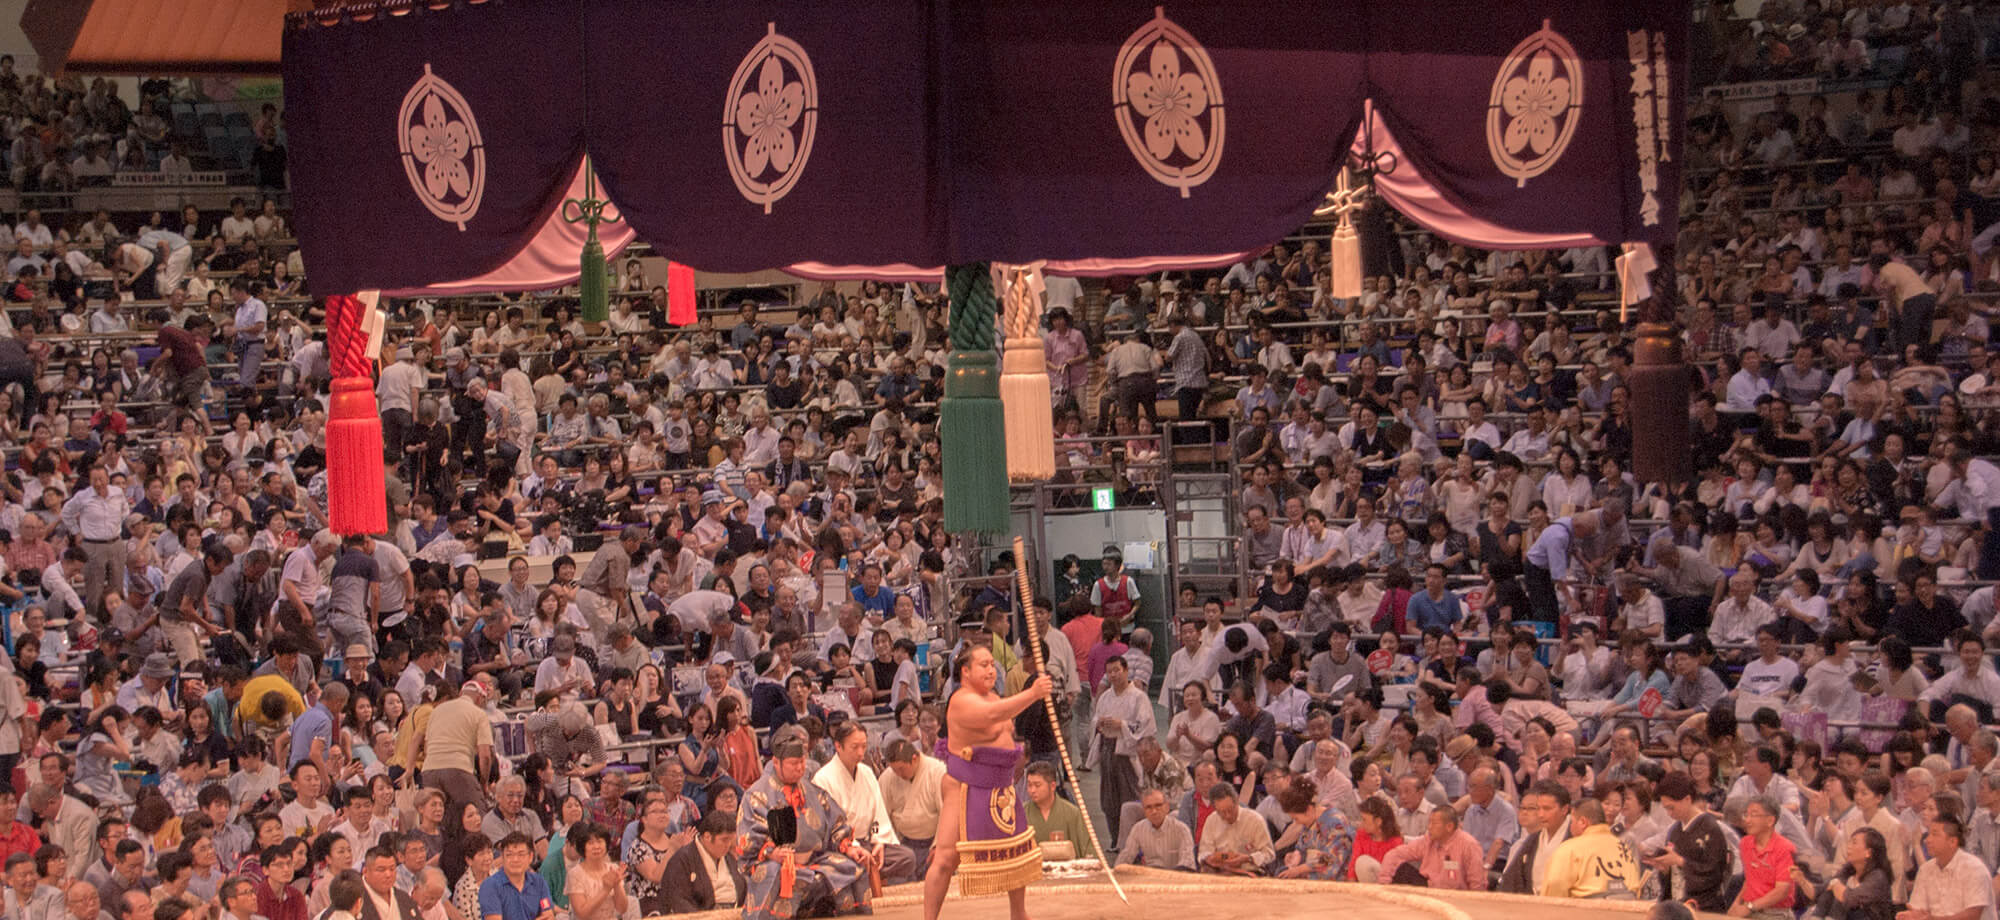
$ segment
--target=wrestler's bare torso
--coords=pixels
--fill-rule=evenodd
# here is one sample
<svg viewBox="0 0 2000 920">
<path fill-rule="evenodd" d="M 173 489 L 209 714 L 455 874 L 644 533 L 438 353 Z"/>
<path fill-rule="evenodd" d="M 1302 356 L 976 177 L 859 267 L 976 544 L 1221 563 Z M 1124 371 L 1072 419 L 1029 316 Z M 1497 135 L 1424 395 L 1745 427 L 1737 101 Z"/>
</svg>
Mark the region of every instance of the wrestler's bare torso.
<svg viewBox="0 0 2000 920">
<path fill-rule="evenodd" d="M 949 749 L 964 756 L 971 747 L 1011 747 L 1016 743 L 1011 719 L 994 719 L 972 716 L 968 712 L 971 708 L 956 705 L 961 698 L 969 697 L 987 703 L 998 703 L 1003 699 L 990 688 L 981 694 L 969 688 L 962 688 L 953 695 L 948 703 L 947 720 Z"/>
</svg>

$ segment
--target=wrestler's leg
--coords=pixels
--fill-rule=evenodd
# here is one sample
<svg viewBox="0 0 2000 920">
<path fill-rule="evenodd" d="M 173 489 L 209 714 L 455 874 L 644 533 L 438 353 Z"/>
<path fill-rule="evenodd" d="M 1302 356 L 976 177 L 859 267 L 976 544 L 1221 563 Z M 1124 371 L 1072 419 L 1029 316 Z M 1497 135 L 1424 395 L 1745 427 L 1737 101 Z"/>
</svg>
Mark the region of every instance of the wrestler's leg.
<svg viewBox="0 0 2000 920">
<path fill-rule="evenodd" d="M 967 792 L 962 782 L 947 775 L 941 781 L 941 809 L 936 836 L 932 844 L 930 864 L 925 879 L 924 920 L 937 920 L 959 860 L 956 845 L 963 835 L 963 819 Z"/>
<path fill-rule="evenodd" d="M 1030 920 L 1026 911 L 1025 903 L 1026 897 L 1026 886 L 1009 890 L 1010 912 L 1010 920 Z"/>
</svg>

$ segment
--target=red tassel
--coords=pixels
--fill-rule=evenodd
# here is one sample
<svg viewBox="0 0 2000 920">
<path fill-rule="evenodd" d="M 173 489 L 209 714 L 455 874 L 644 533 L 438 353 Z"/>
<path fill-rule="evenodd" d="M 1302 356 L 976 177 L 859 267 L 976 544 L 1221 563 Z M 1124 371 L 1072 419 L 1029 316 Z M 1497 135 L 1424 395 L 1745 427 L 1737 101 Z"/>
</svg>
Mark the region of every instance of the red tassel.
<svg viewBox="0 0 2000 920">
<path fill-rule="evenodd" d="M 694 270 L 689 266 L 669 261 L 667 284 L 669 297 L 668 322 L 676 326 L 685 326 L 697 323 L 696 291 Z"/>
<path fill-rule="evenodd" d="M 365 377 L 339 377 L 332 382 L 329 416 L 326 428 L 329 519 L 332 531 L 342 535 L 386 533 L 388 527 L 385 488 L 384 443 L 372 379 Z"/>
</svg>

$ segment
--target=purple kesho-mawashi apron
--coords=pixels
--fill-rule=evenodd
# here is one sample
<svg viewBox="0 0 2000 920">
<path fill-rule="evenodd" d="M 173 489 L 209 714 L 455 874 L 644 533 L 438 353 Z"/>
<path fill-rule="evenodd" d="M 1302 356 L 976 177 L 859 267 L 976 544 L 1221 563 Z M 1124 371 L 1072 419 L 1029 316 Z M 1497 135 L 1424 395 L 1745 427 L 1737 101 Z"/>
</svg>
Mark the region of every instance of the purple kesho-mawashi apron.
<svg viewBox="0 0 2000 920">
<path fill-rule="evenodd" d="M 966 790 L 962 838 L 956 845 L 961 859 L 957 875 L 962 895 L 977 895 L 1013 890 L 1041 877 L 1041 855 L 1015 785 L 1015 769 L 1022 757 L 1023 747 L 980 746 L 952 749 L 941 739 L 940 744 L 948 775 L 962 783 Z"/>
</svg>

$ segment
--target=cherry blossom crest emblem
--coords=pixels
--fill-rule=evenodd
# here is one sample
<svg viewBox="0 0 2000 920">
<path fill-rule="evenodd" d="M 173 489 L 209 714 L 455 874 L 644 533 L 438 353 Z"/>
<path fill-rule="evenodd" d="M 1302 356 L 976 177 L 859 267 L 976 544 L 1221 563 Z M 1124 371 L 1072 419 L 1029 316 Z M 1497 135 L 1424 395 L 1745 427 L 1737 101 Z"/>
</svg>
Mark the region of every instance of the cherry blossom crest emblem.
<svg viewBox="0 0 2000 920">
<path fill-rule="evenodd" d="M 767 35 L 746 54 L 731 80 L 725 101 L 722 130 L 724 151 L 730 173 L 741 194 L 769 214 L 774 203 L 789 193 L 802 175 L 812 148 L 817 126 L 817 84 L 810 58 L 799 44 L 776 31 L 774 23 L 769 23 Z"/>
<path fill-rule="evenodd" d="M 1494 163 L 1502 173 L 1517 180 L 1517 188 L 1551 168 L 1562 157 L 1573 137 L 1583 104 L 1584 78 L 1578 55 L 1571 44 L 1544 19 L 1542 28 L 1515 46 L 1502 63 L 1492 85 L 1486 123 L 1487 144 Z"/>
<path fill-rule="evenodd" d="M 1225 135 L 1225 112 L 1221 85 L 1212 60 L 1205 48 L 1180 26 L 1165 17 L 1163 7 L 1155 7 L 1155 17 L 1132 34 L 1121 47 L 1113 71 L 1113 113 L 1129 150 L 1147 172 L 1162 184 L 1179 189 L 1182 198 L 1213 175 L 1223 154 Z"/>
<path fill-rule="evenodd" d="M 434 216 L 463 230 L 479 209 L 486 179 L 485 154 L 477 122 L 466 99 L 450 84 L 435 74 L 426 62 L 423 73 L 403 98 L 397 123 L 400 156 L 408 178 L 419 199 Z"/>
</svg>

